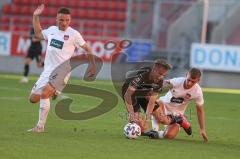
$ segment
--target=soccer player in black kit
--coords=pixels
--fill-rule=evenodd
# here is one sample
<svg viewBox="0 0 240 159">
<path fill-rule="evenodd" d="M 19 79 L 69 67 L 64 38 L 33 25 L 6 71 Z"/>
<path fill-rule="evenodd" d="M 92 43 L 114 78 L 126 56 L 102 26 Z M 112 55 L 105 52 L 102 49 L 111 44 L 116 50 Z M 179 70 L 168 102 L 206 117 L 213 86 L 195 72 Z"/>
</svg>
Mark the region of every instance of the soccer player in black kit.
<svg viewBox="0 0 240 159">
<path fill-rule="evenodd" d="M 158 106 L 156 103 L 157 97 L 158 99 L 158 95 L 162 90 L 163 80 L 164 78 L 172 67 L 172 66 L 165 61 L 160 59 L 159 59 L 154 62 L 154 63 L 152 67 L 143 67 L 137 70 L 133 71 L 128 75 L 126 80 L 122 87 L 122 96 L 124 101 L 126 105 L 127 110 L 129 114 L 129 122 L 134 122 L 138 124 L 141 128 L 141 131 L 144 132 L 148 127 L 151 115 L 154 110 L 158 108 Z M 141 108 L 143 109 L 146 114 L 144 119 L 142 119 L 141 112 Z"/>
<path fill-rule="evenodd" d="M 43 67 L 43 64 L 41 56 L 42 50 L 42 46 L 41 41 L 40 39 L 36 39 L 34 36 L 34 32 L 33 27 L 30 32 L 31 43 L 27 53 L 27 56 L 25 57 L 25 61 L 23 77 L 20 81 L 22 83 L 27 83 L 28 81 L 28 76 L 30 68 L 30 65 L 33 60 L 36 59 L 37 67 L 39 68 Z"/>
</svg>

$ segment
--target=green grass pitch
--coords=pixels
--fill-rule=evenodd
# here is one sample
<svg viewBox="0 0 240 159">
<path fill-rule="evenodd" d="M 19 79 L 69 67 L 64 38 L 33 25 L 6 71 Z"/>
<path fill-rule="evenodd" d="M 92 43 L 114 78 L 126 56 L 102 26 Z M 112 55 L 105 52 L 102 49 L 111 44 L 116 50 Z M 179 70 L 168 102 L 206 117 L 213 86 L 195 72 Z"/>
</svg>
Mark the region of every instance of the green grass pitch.
<svg viewBox="0 0 240 159">
<path fill-rule="evenodd" d="M 195 106 L 192 102 L 187 112 L 188 115 L 191 108 L 192 116 L 191 120 L 193 129 L 193 136 L 187 136 L 182 130 L 175 140 L 170 141 L 164 140 L 152 140 L 145 137 L 140 137 L 135 140 L 126 139 L 123 135 L 123 127 L 127 122 L 124 116 L 125 108 L 123 103 L 119 97 L 118 105 L 109 112 L 97 117 L 88 120 L 80 121 L 70 121 L 61 119 L 56 115 L 54 107 L 57 101 L 51 101 L 51 108 L 46 127 L 48 132 L 41 134 L 32 134 L 25 131 L 34 126 L 38 118 L 38 104 L 30 104 L 27 99 L 31 89 L 37 77 L 32 78 L 29 84 L 23 84 L 17 83 L 21 76 L 0 74 L 0 159 L 126 159 L 130 158 L 143 159 L 159 159 L 163 158 L 170 159 L 237 159 L 240 155 L 240 105 L 239 94 L 204 92 L 205 101 L 206 125 L 209 139 L 209 143 L 205 144 L 199 134 Z M 77 95 L 65 94 L 74 100 L 70 108 L 74 112 L 85 111 L 90 109 L 101 102 L 101 100 L 93 97 Z M 87 83 L 76 79 L 70 81 L 71 83 L 93 87 L 106 90 L 115 93 L 110 81 L 100 81 Z"/>
</svg>

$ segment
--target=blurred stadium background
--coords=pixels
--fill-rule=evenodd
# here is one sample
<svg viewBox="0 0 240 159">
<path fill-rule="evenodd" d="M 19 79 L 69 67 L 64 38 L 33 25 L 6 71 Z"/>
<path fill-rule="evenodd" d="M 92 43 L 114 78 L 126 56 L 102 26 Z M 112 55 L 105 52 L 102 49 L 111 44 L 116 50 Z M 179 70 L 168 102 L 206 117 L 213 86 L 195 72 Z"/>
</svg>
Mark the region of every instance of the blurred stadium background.
<svg viewBox="0 0 240 159">
<path fill-rule="evenodd" d="M 34 125 L 38 117 L 38 106 L 28 102 L 27 98 L 31 89 L 42 69 L 37 68 L 34 61 L 29 72 L 33 75 L 28 84 L 21 84 L 17 81 L 21 80 L 24 64 L 24 58 L 30 44 L 29 34 L 31 25 L 33 11 L 42 1 L 47 5 L 40 19 L 43 28 L 54 25 L 57 8 L 64 6 L 72 9 L 72 26 L 80 31 L 93 49 L 95 55 L 103 59 L 104 65 L 97 77 L 99 80 L 90 83 L 82 80 L 72 78 L 70 83 L 77 85 L 100 89 L 116 95 L 116 91 L 111 81 L 111 68 L 114 68 L 113 74 L 117 81 L 125 77 L 125 71 L 138 66 L 144 61 L 164 58 L 174 65 L 174 69 L 170 71 L 168 78 L 178 76 L 184 76 L 187 69 L 193 66 L 201 68 L 203 72 L 202 86 L 207 87 L 239 89 L 240 69 L 240 16 L 240 0 L 97 0 L 0 0 L 0 99 L 1 103 L 0 110 L 0 145 L 1 158 L 8 159 L 17 159 L 22 158 L 26 159 L 39 158 L 64 159 L 68 158 L 101 159 L 146 158 L 201 159 L 205 158 L 210 159 L 236 159 L 240 157 L 239 117 L 240 112 L 239 105 L 239 90 L 228 90 L 224 89 L 216 92 L 205 88 L 204 93 L 207 130 L 209 138 L 209 144 L 203 144 L 201 136 L 199 136 L 195 104 L 191 103 L 186 114 L 191 122 L 193 129 L 193 136 L 187 136 L 182 130 L 174 142 L 165 140 L 150 140 L 144 136 L 136 140 L 125 140 L 122 133 L 124 125 L 128 122 L 124 102 L 119 98 L 117 106 L 109 112 L 91 119 L 82 121 L 74 120 L 64 120 L 56 115 L 56 106 L 57 100 L 51 102 L 51 110 L 47 124 L 47 132 L 43 134 L 29 134 L 25 131 Z M 74 101 L 71 105 L 71 112 L 84 112 L 93 109 L 105 99 L 94 96 L 88 96 L 84 94 L 76 94 L 66 93 Z M 126 39 L 132 41 L 131 47 L 122 50 L 118 57 L 111 61 L 111 55 L 116 51 L 103 49 L 107 41 L 119 42 Z M 83 76 L 83 69 L 87 66 L 81 66 L 71 74 L 76 77 Z M 128 61 L 123 60 L 122 53 L 128 54 Z M 110 104 L 113 99 L 107 95 L 107 100 Z M 46 45 L 43 41 L 43 54 L 46 49 Z M 106 104 L 106 108 L 112 105 Z M 99 93 L 100 97 L 104 93 Z"/>
<path fill-rule="evenodd" d="M 180 76 L 184 75 L 187 69 L 192 66 L 201 67 L 204 73 L 202 85 L 206 87 L 240 88 L 239 81 L 240 73 L 240 53 L 238 48 L 240 31 L 240 0 L 133 0 L 42 0 L 1 0 L 0 5 L 0 72 L 22 74 L 23 60 L 30 43 L 28 36 L 32 21 L 32 14 L 37 5 L 44 1 L 46 8 L 41 18 L 41 23 L 44 28 L 55 24 L 55 17 L 58 8 L 64 6 L 69 7 L 72 12 L 72 27 L 80 31 L 90 44 L 96 55 L 104 60 L 104 66 L 97 78 L 106 80 L 110 79 L 110 69 L 111 65 L 120 66 L 120 71 L 130 67 L 134 67 L 134 63 L 130 64 L 122 59 L 120 54 L 118 58 L 111 62 L 111 51 L 104 50 L 104 45 L 108 40 L 119 41 L 128 39 L 133 42 L 131 47 L 122 51 L 128 55 L 128 61 L 136 61 L 153 60 L 157 58 L 164 58 L 174 65 L 174 69 L 170 73 L 169 77 Z M 42 70 L 37 68 L 33 62 L 31 69 L 31 74 L 39 74 Z M 80 71 L 72 74 L 77 77 Z M 43 41 L 44 49 L 43 53 L 47 47 Z"/>
</svg>

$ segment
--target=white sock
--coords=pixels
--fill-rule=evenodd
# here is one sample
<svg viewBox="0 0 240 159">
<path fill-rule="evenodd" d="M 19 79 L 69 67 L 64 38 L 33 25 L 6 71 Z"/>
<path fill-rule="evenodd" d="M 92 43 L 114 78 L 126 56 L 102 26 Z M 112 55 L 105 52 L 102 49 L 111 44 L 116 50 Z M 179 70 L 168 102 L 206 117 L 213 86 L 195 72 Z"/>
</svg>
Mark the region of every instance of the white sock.
<svg viewBox="0 0 240 159">
<path fill-rule="evenodd" d="M 38 127 L 42 127 L 44 128 L 47 118 L 49 110 L 50 110 L 50 102 L 49 98 L 47 99 L 40 99 L 40 103 L 39 114 L 39 120 L 37 124 Z"/>
<path fill-rule="evenodd" d="M 159 138 L 162 139 L 163 139 L 165 135 L 165 131 L 158 131 Z"/>
<path fill-rule="evenodd" d="M 159 125 L 156 121 L 155 117 L 153 116 L 151 116 L 152 129 L 155 131 L 159 131 Z"/>
</svg>

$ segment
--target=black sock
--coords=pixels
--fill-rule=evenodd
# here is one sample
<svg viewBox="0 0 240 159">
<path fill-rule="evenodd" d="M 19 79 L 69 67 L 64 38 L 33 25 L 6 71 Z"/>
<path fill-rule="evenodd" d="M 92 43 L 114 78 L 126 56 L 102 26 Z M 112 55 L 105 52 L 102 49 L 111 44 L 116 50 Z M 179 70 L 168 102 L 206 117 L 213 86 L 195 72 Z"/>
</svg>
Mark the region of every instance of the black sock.
<svg viewBox="0 0 240 159">
<path fill-rule="evenodd" d="M 24 69 L 24 76 L 27 77 L 29 73 L 29 65 L 27 64 L 25 64 Z"/>
</svg>

